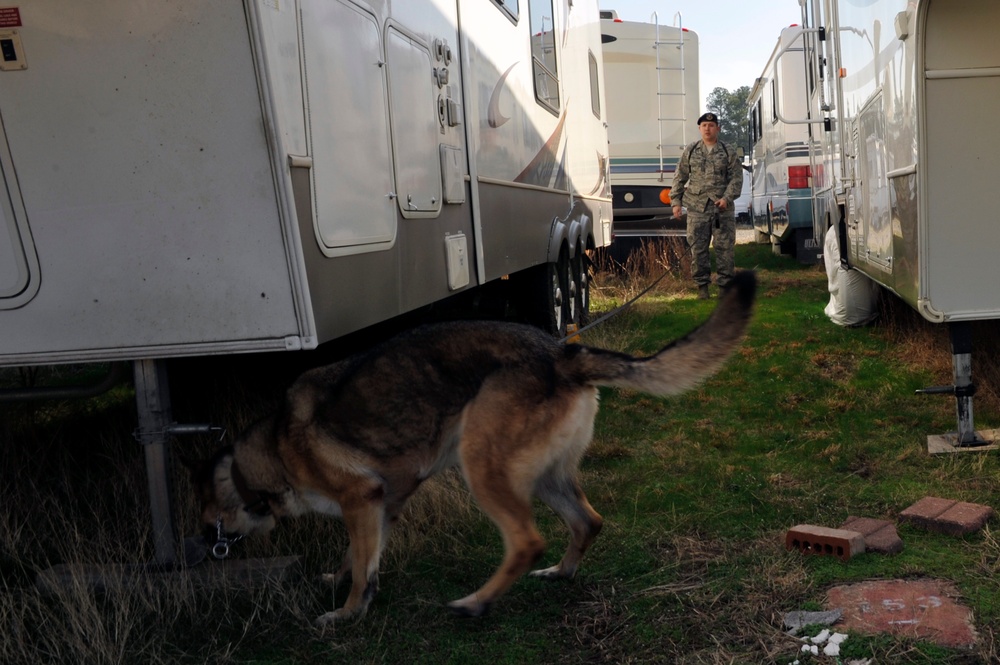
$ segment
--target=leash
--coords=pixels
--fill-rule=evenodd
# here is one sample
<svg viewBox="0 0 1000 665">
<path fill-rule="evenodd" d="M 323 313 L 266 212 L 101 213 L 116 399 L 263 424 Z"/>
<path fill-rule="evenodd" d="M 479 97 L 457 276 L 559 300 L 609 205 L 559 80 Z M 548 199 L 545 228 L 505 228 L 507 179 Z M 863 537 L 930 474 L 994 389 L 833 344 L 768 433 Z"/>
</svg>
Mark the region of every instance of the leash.
<svg viewBox="0 0 1000 665">
<path fill-rule="evenodd" d="M 629 307 L 630 307 L 658 284 L 670 271 L 665 269 L 662 274 L 642 291 L 631 299 L 610 312 L 602 316 L 596 320 L 558 340 L 561 343 L 565 343 L 569 340 L 598 325 L 615 316 Z"/>
</svg>

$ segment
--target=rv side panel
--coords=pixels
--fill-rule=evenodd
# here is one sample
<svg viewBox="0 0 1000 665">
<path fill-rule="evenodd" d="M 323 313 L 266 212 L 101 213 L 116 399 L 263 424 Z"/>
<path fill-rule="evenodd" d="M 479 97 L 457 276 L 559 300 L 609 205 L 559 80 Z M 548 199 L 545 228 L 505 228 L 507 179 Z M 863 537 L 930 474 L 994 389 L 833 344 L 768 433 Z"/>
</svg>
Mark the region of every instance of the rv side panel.
<svg viewBox="0 0 1000 665">
<path fill-rule="evenodd" d="M 507 13 L 499 5 L 478 0 L 459 0 L 468 95 L 466 117 L 470 127 L 471 153 L 483 273 L 488 281 L 531 266 L 556 261 L 561 243 L 568 243 L 571 251 L 591 238 L 598 247 L 610 242 L 611 209 L 607 184 L 607 144 L 600 75 L 600 35 L 597 8 L 589 3 L 536 2 L 520 4 L 520 14 Z M 569 236 L 557 229 L 578 229 Z"/>
<path fill-rule="evenodd" d="M 925 250 L 920 257 L 920 305 L 934 317 L 940 313 L 951 320 L 1000 317 L 1000 291 L 997 287 L 997 255 L 1000 250 L 1000 223 L 994 194 L 1000 166 L 1000 138 L 985 116 L 982 122 L 964 120 L 969 110 L 991 110 L 1000 107 L 1000 43 L 994 34 L 1000 25 L 1000 4 L 975 2 L 971 0 L 934 0 L 927 5 L 922 23 L 924 100 L 921 183 Z"/>
<path fill-rule="evenodd" d="M 320 342 L 325 341 L 431 303 L 478 284 L 475 264 L 466 263 L 467 274 L 457 278 L 448 273 L 447 242 L 452 236 L 464 243 L 466 261 L 474 261 L 471 251 L 475 240 L 469 191 L 461 59 L 457 3 L 445 0 L 400 3 L 304 0 L 299 3 L 302 27 L 297 70 L 304 82 L 299 115 L 305 118 L 307 161 L 295 161 L 296 152 L 286 151 L 293 164 L 291 174 L 303 255 Z M 264 1 L 260 13 L 265 20 L 277 20 L 277 13 Z M 492 7 L 483 6 L 481 13 L 493 13 Z M 291 71 L 278 76 L 291 81 Z"/>
<path fill-rule="evenodd" d="M 18 275 L 27 269 L 28 285 L 23 289 L 7 276 L 0 302 L 0 328 L 4 330 L 0 362 L 130 357 L 142 355 L 281 347 L 307 333 L 296 312 L 246 18 L 241 4 L 185 2 L 140 6 L 123 2 L 74 3 L 63 0 L 40 0 L 21 6 L 19 33 L 27 68 L 0 71 L 0 115 L 3 123 L 6 230 L 18 229 Z M 37 274 L 32 274 L 32 251 L 37 252 Z"/>
</svg>

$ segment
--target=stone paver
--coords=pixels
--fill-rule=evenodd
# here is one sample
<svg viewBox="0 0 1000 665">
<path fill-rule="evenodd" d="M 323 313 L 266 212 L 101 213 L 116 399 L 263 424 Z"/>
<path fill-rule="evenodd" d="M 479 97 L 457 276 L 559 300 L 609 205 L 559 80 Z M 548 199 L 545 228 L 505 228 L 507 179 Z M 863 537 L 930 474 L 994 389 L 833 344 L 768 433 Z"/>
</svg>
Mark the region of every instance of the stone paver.
<svg viewBox="0 0 1000 665">
<path fill-rule="evenodd" d="M 900 513 L 899 520 L 930 531 L 958 536 L 979 531 L 996 512 L 988 506 L 934 497 L 924 497 Z"/>
<path fill-rule="evenodd" d="M 862 534 L 865 540 L 865 551 L 874 552 L 885 554 L 897 554 L 903 550 L 903 542 L 898 535 L 894 522 L 864 517 L 849 516 L 846 522 L 839 527 L 843 529 L 856 531 Z"/>
</svg>

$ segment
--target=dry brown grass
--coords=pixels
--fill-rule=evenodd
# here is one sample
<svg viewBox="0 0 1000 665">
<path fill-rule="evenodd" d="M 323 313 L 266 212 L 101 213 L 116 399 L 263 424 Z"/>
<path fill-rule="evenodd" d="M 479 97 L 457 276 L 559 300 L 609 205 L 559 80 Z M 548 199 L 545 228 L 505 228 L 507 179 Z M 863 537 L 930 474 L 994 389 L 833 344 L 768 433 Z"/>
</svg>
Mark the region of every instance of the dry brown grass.
<svg viewBox="0 0 1000 665">
<path fill-rule="evenodd" d="M 947 326 L 928 322 L 914 310 L 896 297 L 887 296 L 880 298 L 878 326 L 893 343 L 893 353 L 900 361 L 926 368 L 932 372 L 938 385 L 949 385 L 953 383 L 953 371 L 950 341 Z M 974 399 L 974 408 L 981 408 L 991 413 L 1000 414 L 1000 354 L 996 353 L 1000 346 L 1000 320 L 973 322 L 972 378 L 977 390 Z"/>
<path fill-rule="evenodd" d="M 595 276 L 594 286 L 603 295 L 613 300 L 628 301 L 665 273 L 666 277 L 655 286 L 651 293 L 662 295 L 671 295 L 685 292 L 694 289 L 689 279 L 691 263 L 690 253 L 686 250 L 684 237 L 675 236 L 643 239 L 637 248 L 628 254 L 624 261 L 615 260 L 608 252 L 597 253 L 594 264 Z"/>
</svg>

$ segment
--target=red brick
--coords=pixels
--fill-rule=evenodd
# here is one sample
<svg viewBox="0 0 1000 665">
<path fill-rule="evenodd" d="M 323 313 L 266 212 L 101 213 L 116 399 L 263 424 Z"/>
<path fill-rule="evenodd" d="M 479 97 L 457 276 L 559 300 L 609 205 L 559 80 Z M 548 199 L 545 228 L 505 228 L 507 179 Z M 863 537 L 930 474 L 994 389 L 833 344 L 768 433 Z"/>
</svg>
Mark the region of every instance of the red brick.
<svg viewBox="0 0 1000 665">
<path fill-rule="evenodd" d="M 988 506 L 933 497 L 925 497 L 900 513 L 900 521 L 931 531 L 955 536 L 968 534 L 980 530 L 994 514 L 994 510 Z"/>
<path fill-rule="evenodd" d="M 797 549 L 804 554 L 834 556 L 845 561 L 856 555 L 865 552 L 865 540 L 863 535 L 856 531 L 830 528 L 812 525 L 797 525 L 788 531 L 786 535 L 785 544 L 787 550 Z"/>
<path fill-rule="evenodd" d="M 876 552 L 886 554 L 895 554 L 901 552 L 903 548 L 903 542 L 898 535 L 894 522 L 863 517 L 849 516 L 847 520 L 840 528 L 859 532 L 864 536 L 866 552 Z"/>
</svg>

